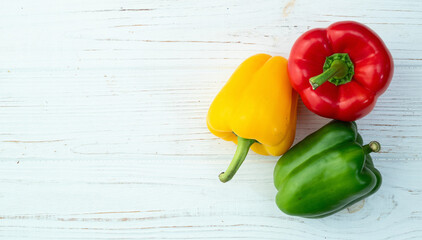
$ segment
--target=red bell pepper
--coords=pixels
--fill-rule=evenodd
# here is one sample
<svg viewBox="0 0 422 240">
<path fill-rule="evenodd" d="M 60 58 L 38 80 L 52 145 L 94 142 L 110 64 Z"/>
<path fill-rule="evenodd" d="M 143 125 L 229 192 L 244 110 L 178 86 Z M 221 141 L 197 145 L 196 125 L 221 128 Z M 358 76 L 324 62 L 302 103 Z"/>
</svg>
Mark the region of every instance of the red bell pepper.
<svg viewBox="0 0 422 240">
<path fill-rule="evenodd" d="M 346 121 L 353 121 L 366 115 L 374 108 L 377 98 L 387 89 L 393 74 L 393 61 L 390 53 L 383 42 L 376 33 L 364 25 L 356 22 L 346 21 L 334 23 L 325 29 L 313 29 L 300 36 L 293 46 L 289 57 L 288 68 L 291 83 L 293 87 L 300 95 L 307 108 L 321 116 Z"/>
</svg>

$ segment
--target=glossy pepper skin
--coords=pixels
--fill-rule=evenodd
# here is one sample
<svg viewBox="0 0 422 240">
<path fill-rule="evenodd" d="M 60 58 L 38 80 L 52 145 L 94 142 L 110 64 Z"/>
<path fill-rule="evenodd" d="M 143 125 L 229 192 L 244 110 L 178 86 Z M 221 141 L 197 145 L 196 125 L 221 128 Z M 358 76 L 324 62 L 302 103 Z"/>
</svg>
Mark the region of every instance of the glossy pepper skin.
<svg viewBox="0 0 422 240">
<path fill-rule="evenodd" d="M 309 218 L 320 218 L 333 214 L 374 193 L 379 189 L 382 181 L 381 174 L 374 166 L 369 153 L 380 151 L 380 144 L 372 141 L 365 146 L 354 122 L 345 122 L 334 120 L 310 135 L 294 146 L 279 159 L 274 171 L 274 183 L 278 191 L 276 198 L 276 204 L 285 214 Z"/>
<path fill-rule="evenodd" d="M 388 87 L 393 75 L 393 59 L 386 46 L 376 33 L 364 25 L 356 22 L 347 21 L 334 23 L 325 29 L 313 29 L 300 36 L 294 44 L 290 52 L 288 68 L 291 84 L 300 95 L 307 108 L 313 112 L 323 117 L 346 121 L 353 121 L 367 115 L 374 107 L 377 99 Z"/>
<path fill-rule="evenodd" d="M 209 109 L 207 117 L 207 125 L 211 133 L 225 140 L 238 144 L 235 155 L 226 172 L 221 173 L 219 177 L 222 182 L 227 182 L 232 178 L 244 160 L 250 148 L 258 154 L 275 156 L 280 155 L 287 151 L 293 142 L 295 134 L 296 124 L 297 94 L 292 88 L 288 79 L 287 66 L 287 60 L 283 57 L 264 54 L 257 54 L 247 59 L 238 67 L 229 80 L 213 101 Z"/>
</svg>

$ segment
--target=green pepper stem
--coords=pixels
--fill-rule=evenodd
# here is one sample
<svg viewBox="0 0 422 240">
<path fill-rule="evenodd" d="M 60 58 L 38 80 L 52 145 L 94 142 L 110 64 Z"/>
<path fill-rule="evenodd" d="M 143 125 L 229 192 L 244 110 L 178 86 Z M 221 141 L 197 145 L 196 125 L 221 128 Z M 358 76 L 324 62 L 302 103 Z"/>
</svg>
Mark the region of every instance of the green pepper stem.
<svg viewBox="0 0 422 240">
<path fill-rule="evenodd" d="M 325 82 L 330 80 L 335 77 L 343 77 L 347 72 L 347 67 L 345 63 L 340 60 L 335 60 L 329 68 L 319 75 L 313 77 L 309 79 L 309 81 L 313 89 L 314 90 L 318 88 L 320 86 Z"/>
<path fill-rule="evenodd" d="M 238 139 L 237 148 L 235 154 L 230 164 L 225 172 L 220 173 L 219 177 L 220 181 L 224 183 L 232 179 L 232 178 L 236 173 L 239 168 L 245 159 L 248 153 L 249 149 L 252 144 L 256 142 L 255 140 L 251 139 L 246 139 L 239 136 L 238 135 Z"/>
<path fill-rule="evenodd" d="M 365 153 L 366 154 L 373 152 L 379 152 L 381 148 L 380 144 L 376 141 L 371 141 L 370 143 L 363 146 L 363 150 Z"/>
</svg>

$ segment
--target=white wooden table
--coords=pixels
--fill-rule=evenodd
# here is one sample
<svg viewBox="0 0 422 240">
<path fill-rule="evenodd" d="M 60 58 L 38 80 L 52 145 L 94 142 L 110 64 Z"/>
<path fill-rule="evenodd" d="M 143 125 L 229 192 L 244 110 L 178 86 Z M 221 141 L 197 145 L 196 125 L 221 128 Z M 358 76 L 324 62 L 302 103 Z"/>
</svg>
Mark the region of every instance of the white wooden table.
<svg viewBox="0 0 422 240">
<path fill-rule="evenodd" d="M 422 83 L 422 2 L 413 0 L 335 1 L 292 0 L 256 1 L 203 1 L 67 0 L 2 0 L 0 8 L 0 239 L 7 239 L 273 239 L 422 239 Z M 381 36 L 391 51 L 395 61 L 395 76 L 387 92 L 381 97 L 371 114 L 357 122 L 365 141 L 376 140 L 382 144 L 382 153 L 372 155 L 384 178 L 383 186 L 376 194 L 352 207 L 328 218 L 314 220 L 291 217 L 279 212 L 274 201 L 276 190 L 272 183 L 272 174 L 277 158 L 260 156 L 251 152 L 233 180 L 226 184 L 219 183 L 217 176 L 228 164 L 235 150 L 235 144 L 215 138 L 207 129 L 205 119 L 209 105 L 236 67 L 249 56 L 261 52 L 288 57 L 289 51 L 296 38 L 308 29 L 327 26 L 334 21 L 353 20 L 367 24 Z M 313 115 L 300 102 L 296 142 L 330 120 Z"/>
</svg>

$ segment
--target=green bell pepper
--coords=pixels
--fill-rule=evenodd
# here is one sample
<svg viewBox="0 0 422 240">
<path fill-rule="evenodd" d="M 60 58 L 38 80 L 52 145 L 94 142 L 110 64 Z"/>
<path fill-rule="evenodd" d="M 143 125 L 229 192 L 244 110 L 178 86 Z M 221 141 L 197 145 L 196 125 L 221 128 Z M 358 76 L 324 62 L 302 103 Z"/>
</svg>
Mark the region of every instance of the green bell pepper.
<svg viewBox="0 0 422 240">
<path fill-rule="evenodd" d="M 382 180 L 381 175 L 374 166 L 369 153 L 380 151 L 380 144 L 374 141 L 364 146 L 362 138 L 357 131 L 356 122 L 345 122 L 333 120 L 295 145 L 278 160 L 274 172 L 274 184 L 278 191 L 276 198 L 276 204 L 285 214 L 309 218 L 318 218 L 327 216 L 337 212 L 365 198 L 374 193 L 379 189 Z"/>
</svg>

